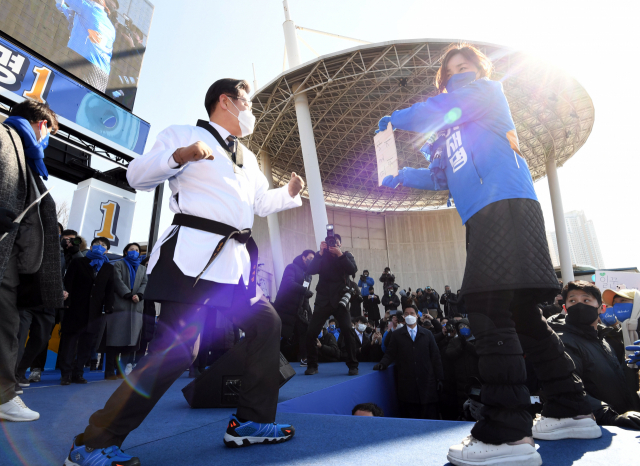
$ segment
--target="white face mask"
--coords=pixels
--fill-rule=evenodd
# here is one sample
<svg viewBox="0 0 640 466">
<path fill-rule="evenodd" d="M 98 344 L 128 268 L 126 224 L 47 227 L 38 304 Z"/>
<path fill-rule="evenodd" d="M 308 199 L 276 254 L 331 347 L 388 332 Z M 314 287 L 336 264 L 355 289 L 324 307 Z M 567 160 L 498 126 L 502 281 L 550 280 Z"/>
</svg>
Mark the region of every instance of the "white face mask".
<svg viewBox="0 0 640 466">
<path fill-rule="evenodd" d="M 405 322 L 409 325 L 414 325 L 417 321 L 417 320 L 416 316 L 411 315 L 407 315 L 406 317 L 405 315 Z"/>
<path fill-rule="evenodd" d="M 360 333 L 363 333 L 365 331 L 366 327 L 366 325 L 361 323 L 359 324 L 358 324 L 357 328 Z"/>
<path fill-rule="evenodd" d="M 240 111 L 233 103 L 230 98 L 229 100 L 232 104 L 239 112 L 238 116 L 234 115 L 238 118 L 241 131 L 241 137 L 245 137 L 253 133 L 255 125 L 256 118 L 250 109 Z M 234 114 L 227 109 L 232 115 Z"/>
</svg>

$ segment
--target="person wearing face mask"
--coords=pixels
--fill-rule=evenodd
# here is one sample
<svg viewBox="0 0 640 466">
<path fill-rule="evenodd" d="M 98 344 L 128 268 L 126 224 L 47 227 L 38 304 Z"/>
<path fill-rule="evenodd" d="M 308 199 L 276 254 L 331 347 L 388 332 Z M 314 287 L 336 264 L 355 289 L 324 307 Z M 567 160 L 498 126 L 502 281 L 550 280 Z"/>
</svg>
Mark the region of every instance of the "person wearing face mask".
<svg viewBox="0 0 640 466">
<path fill-rule="evenodd" d="M 141 265 L 140 248 L 139 243 L 131 243 L 126 245 L 123 251 L 123 259 L 113 262 L 114 274 L 114 296 L 113 312 L 106 315 L 106 336 L 105 379 L 113 380 L 117 377 L 123 378 L 127 359 L 138 347 L 143 321 L 144 295 L 147 284 L 146 266 Z M 119 364 L 117 359 L 119 353 L 123 362 Z"/>
<path fill-rule="evenodd" d="M 470 437 L 451 447 L 448 454 L 449 461 L 458 466 L 493 464 L 496 460 L 516 462 L 522 466 L 537 466 L 543 461 L 534 445 L 532 423 L 539 434 L 559 441 L 572 431 L 556 431 L 550 419 L 561 419 L 566 426 L 573 422 L 579 429 L 585 422 L 574 419 L 591 413 L 582 382 L 573 375 L 575 367 L 565 355 L 562 343 L 540 314 L 538 303 L 551 301 L 560 288 L 550 259 L 541 207 L 537 199 L 528 165 L 520 150 L 516 130 L 501 80 L 490 81 L 493 66 L 489 58 L 472 45 L 460 43 L 449 46 L 442 56 L 436 78 L 437 95 L 381 118 L 378 130 L 386 130 L 389 123 L 396 129 L 427 134 L 427 142 L 422 149 L 430 168 L 402 168 L 396 177 L 387 176 L 382 184 L 391 188 L 401 185 L 424 190 L 448 190 L 467 230 L 467 255 L 462 287 L 462 295 L 476 343 L 483 386 L 484 419 L 474 424 Z M 547 396 L 543 409 L 544 421 L 534 420 L 526 410 L 530 403 L 524 353 L 534 368 Z M 593 420 L 590 438 L 597 438 L 602 434 Z"/>
<path fill-rule="evenodd" d="M 0 242 L 0 419 L 19 421 L 31 421 L 39 418 L 39 414 L 27 408 L 18 395 L 21 390 L 16 381 L 16 367 L 18 355 L 18 339 L 20 323 L 19 296 L 27 297 L 31 300 L 27 307 L 45 310 L 63 307 L 63 290 L 61 272 L 59 237 L 55 202 L 49 193 L 18 223 L 14 223 L 15 218 L 38 197 L 47 190 L 42 180 L 48 180 L 48 172 L 44 162 L 44 151 L 48 144 L 49 134 L 58 130 L 57 116 L 46 104 L 27 99 L 11 108 L 10 115 L 0 126 L 0 237 L 4 237 Z"/>
<path fill-rule="evenodd" d="M 341 352 L 336 337 L 327 329 L 322 329 L 316 340 L 316 344 L 318 352 L 318 358 L 319 362 L 338 362 L 341 356 Z"/>
<path fill-rule="evenodd" d="M 375 283 L 373 278 L 369 276 L 369 270 L 364 270 L 358 281 L 358 286 L 361 290 L 361 296 L 366 300 L 370 293 L 369 291 L 371 287 L 373 287 Z"/>
<path fill-rule="evenodd" d="M 341 332 L 339 327 L 337 327 L 337 321 L 333 318 L 329 320 L 328 324 L 327 331 L 333 335 L 337 342 L 338 338 L 339 340 L 340 334 Z"/>
<path fill-rule="evenodd" d="M 353 319 L 354 326 L 348 330 L 355 342 L 356 350 L 356 357 L 359 362 L 369 361 L 369 356 L 371 344 L 371 332 L 367 333 L 367 319 L 363 316 L 359 316 Z M 344 333 L 339 337 L 338 345 L 341 350 L 341 359 L 345 361 L 347 360 L 347 351 Z"/>
<path fill-rule="evenodd" d="M 60 361 L 61 377 L 61 385 L 68 385 L 72 383 L 84 384 L 88 382 L 83 378 L 84 366 L 91 358 L 91 352 L 94 346 L 100 330 L 103 311 L 107 314 L 113 313 L 114 303 L 114 267 L 109 261 L 105 254 L 110 248 L 110 243 L 108 239 L 96 236 L 91 243 L 91 248 L 84 257 L 72 260 L 64 279 L 65 287 L 69 293 L 68 306 L 65 312 L 61 328 L 61 344 L 58 355 Z"/>
<path fill-rule="evenodd" d="M 76 436 L 70 455 L 87 457 L 87 464 L 109 451 L 122 462 L 138 460 L 122 453 L 120 447 L 129 433 L 140 425 L 167 390 L 197 358 L 201 329 L 205 326 L 207 314 L 217 312 L 235 323 L 244 333 L 246 353 L 237 410 L 230 418 L 222 440 L 230 447 L 256 443 L 280 443 L 292 439 L 296 430 L 289 424 L 274 424 L 278 404 L 281 325 L 281 319 L 257 285 L 258 247 L 250 232 L 256 215 L 263 217 L 302 205 L 300 194 L 305 182 L 293 172 L 287 185 L 269 190 L 269 182 L 261 170 L 256 156 L 237 139 L 251 135 L 255 124 L 248 81 L 226 78 L 216 81 L 209 88 L 203 100 L 207 118 L 192 125 L 173 125 L 161 131 L 150 151 L 129 163 L 126 179 L 134 189 L 150 192 L 167 180 L 171 191 L 170 208 L 175 214 L 172 224 L 159 238 L 151 252 L 147 272 L 150 276 L 144 298 L 161 304 L 158 330 L 147 354 L 136 367 L 133 379 L 123 383 L 106 402 L 105 407 L 92 415 L 83 434 Z"/>
<path fill-rule="evenodd" d="M 306 345 L 307 329 L 311 312 L 309 300 L 314 294 L 310 289 L 312 278 L 307 272 L 307 267 L 316 255 L 313 250 L 305 250 L 298 256 L 285 268 L 279 289 L 273 306 L 282 320 L 282 344 L 287 344 L 297 350 L 301 366 L 307 366 L 307 354 Z"/>
<path fill-rule="evenodd" d="M 385 311 L 391 311 L 392 316 L 396 312 L 401 303 L 400 304 L 400 299 L 396 292 L 398 288 L 397 284 L 393 284 L 390 288 L 386 290 L 381 302 L 385 309 Z"/>
<path fill-rule="evenodd" d="M 397 394 L 402 417 L 422 419 L 438 419 L 438 394 L 442 389 L 443 372 L 440 354 L 432 333 L 418 325 L 417 313 L 413 307 L 407 307 L 404 311 L 404 320 L 407 325 L 396 330 L 391 334 L 386 352 L 380 363 L 374 366 L 373 370 L 386 370 L 390 364 L 395 362 L 397 371 Z"/>
<path fill-rule="evenodd" d="M 564 320 L 560 315 L 552 317 L 548 322 L 560 336 L 568 354 L 575 363 L 577 376 L 583 381 L 589 402 L 598 425 L 612 425 L 636 430 L 640 430 L 640 399 L 636 390 L 629 387 L 619 360 L 611 346 L 597 334 L 599 317 L 605 313 L 601 292 L 595 285 L 585 281 L 574 281 L 567 284 L 562 291 L 566 313 Z"/>
</svg>

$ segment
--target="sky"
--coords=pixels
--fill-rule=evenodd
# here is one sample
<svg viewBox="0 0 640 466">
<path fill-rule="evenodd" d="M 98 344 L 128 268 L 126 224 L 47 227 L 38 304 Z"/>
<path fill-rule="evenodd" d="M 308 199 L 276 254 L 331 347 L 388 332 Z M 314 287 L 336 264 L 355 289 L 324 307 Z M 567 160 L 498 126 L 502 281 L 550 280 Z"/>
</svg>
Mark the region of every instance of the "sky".
<svg viewBox="0 0 640 466">
<path fill-rule="evenodd" d="M 563 69 L 580 82 L 590 95 L 595 107 L 595 124 L 587 143 L 558 171 L 562 194 L 564 211 L 582 210 L 594 224 L 606 267 L 640 267 L 640 250 L 636 242 L 640 218 L 634 214 L 640 166 L 633 136 L 639 128 L 640 95 L 636 83 L 640 68 L 640 61 L 635 53 L 640 2 L 630 0 L 624 1 L 562 0 L 546 1 L 459 0 L 452 2 L 357 0 L 289 0 L 290 14 L 296 25 L 373 42 L 406 39 L 445 39 L 489 42 L 525 51 Z M 158 132 L 172 124 L 195 124 L 196 120 L 207 116 L 203 106 L 204 96 L 211 83 L 222 77 L 244 78 L 253 83 L 253 63 L 259 87 L 265 85 L 283 71 L 284 37 L 282 26 L 284 14 L 281 0 L 153 0 L 155 10 L 140 79 L 134 113 L 152 125 L 146 149 L 151 147 Z M 132 241 L 148 240 L 153 193 L 137 192 Z M 299 30 L 299 35 L 321 55 L 352 47 L 355 43 Z M 555 230 L 547 181 L 545 177 L 534 185 L 544 212 L 547 231 Z M 51 177 L 47 185 L 56 187 L 52 193 L 58 203 L 66 201 L 70 205 L 75 186 Z M 166 186 L 161 221 L 161 231 L 171 223 Z M 303 62 L 315 59 L 315 55 L 301 42 L 300 47 Z M 97 160 L 92 166 L 101 170 L 110 168 L 107 162 Z"/>
</svg>

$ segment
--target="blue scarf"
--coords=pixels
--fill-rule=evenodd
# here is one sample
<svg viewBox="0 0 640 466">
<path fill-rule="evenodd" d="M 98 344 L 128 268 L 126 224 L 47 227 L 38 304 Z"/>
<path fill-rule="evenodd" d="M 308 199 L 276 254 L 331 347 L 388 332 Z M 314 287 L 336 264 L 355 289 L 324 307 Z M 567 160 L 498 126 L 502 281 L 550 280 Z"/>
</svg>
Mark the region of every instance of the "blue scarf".
<svg viewBox="0 0 640 466">
<path fill-rule="evenodd" d="M 133 291 L 135 281 L 137 268 L 139 267 L 141 263 L 143 258 L 139 255 L 135 258 L 128 253 L 135 252 L 130 250 L 123 258 L 123 259 L 129 270 L 130 276 L 130 286 Z"/>
<path fill-rule="evenodd" d="M 44 149 L 48 146 L 49 134 L 45 135 L 44 139 L 40 142 L 36 140 L 35 133 L 30 123 L 24 118 L 16 116 L 11 116 L 3 122 L 13 128 L 18 134 L 22 141 L 27 163 L 31 169 L 45 180 L 48 180 L 48 172 L 44 162 Z"/>
<path fill-rule="evenodd" d="M 96 271 L 99 271 L 104 263 L 108 263 L 109 261 L 108 257 L 103 253 L 106 251 L 105 248 L 99 245 L 94 245 L 91 250 L 86 253 L 87 258 L 91 259 L 90 265 L 96 269 Z"/>
</svg>

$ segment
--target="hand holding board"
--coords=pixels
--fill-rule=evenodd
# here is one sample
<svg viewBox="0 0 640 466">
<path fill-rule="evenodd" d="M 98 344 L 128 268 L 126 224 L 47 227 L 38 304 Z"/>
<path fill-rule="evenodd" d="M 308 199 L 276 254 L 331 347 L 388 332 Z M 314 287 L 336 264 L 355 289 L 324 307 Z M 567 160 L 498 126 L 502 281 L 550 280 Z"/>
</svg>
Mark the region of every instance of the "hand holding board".
<svg viewBox="0 0 640 466">
<path fill-rule="evenodd" d="M 378 185 L 381 186 L 384 178 L 389 175 L 398 176 L 398 166 L 397 153 L 394 134 L 391 123 L 389 123 L 386 130 L 378 133 L 374 137 L 374 142 L 377 160 L 378 176 Z"/>
</svg>

